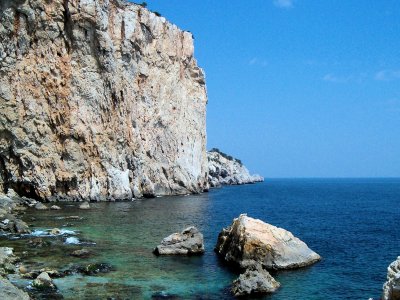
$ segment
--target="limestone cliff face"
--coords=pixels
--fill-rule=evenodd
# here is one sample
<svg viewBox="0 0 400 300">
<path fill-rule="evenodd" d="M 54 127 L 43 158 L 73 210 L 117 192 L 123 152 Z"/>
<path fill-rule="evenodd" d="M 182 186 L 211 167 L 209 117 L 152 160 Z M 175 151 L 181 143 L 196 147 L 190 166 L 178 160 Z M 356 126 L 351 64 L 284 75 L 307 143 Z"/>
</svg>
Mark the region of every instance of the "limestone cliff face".
<svg viewBox="0 0 400 300">
<path fill-rule="evenodd" d="M 49 200 L 65 197 L 97 200 L 128 199 L 134 197 L 200 192 L 207 187 L 207 171 L 205 121 L 205 109 L 207 100 L 204 75 L 193 56 L 193 36 L 138 5 L 119 0 L 0 0 L 0 192 L 12 188 L 20 194 Z"/>
<path fill-rule="evenodd" d="M 221 185 L 237 185 L 261 182 L 265 179 L 259 175 L 251 175 L 246 167 L 242 164 L 240 160 L 234 158 L 222 152 L 217 149 L 210 150 L 212 151 L 207 152 L 208 166 L 209 169 L 208 180 L 211 187 L 217 187 Z"/>
</svg>

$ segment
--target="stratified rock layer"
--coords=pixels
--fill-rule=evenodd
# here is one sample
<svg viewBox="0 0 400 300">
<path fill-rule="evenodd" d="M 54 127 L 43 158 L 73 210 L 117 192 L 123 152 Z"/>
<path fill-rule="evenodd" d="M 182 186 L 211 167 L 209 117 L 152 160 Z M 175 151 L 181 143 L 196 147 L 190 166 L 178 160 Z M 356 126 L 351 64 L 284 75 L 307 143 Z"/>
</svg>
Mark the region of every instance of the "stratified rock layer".
<svg viewBox="0 0 400 300">
<path fill-rule="evenodd" d="M 204 75 L 193 56 L 193 37 L 189 32 L 185 32 L 141 6 L 119 0 L 1 0 L 0 5 L 0 192 L 12 188 L 21 195 L 50 200 L 64 197 L 97 200 L 129 199 L 135 197 L 200 192 L 207 187 L 207 173 L 205 121 L 206 92 Z"/>
<path fill-rule="evenodd" d="M 268 269 L 293 269 L 310 265 L 320 260 L 320 256 L 309 248 L 307 245 L 288 231 L 263 222 L 263 221 L 251 218 L 244 214 L 234 220 L 231 226 L 223 230 L 219 235 L 215 250 L 220 255 L 228 262 L 239 266 L 242 268 L 247 268 L 259 264 Z"/>
<path fill-rule="evenodd" d="M 385 300 L 400 300 L 400 255 L 396 260 L 389 265 L 387 275 L 387 282 L 384 284 L 383 289 L 383 294 L 382 299 Z"/>
<path fill-rule="evenodd" d="M 221 185 L 237 185 L 246 184 L 264 181 L 264 178 L 259 175 L 250 175 L 248 170 L 241 162 L 241 161 L 227 155 L 219 151 L 207 151 L 208 167 L 208 180 L 211 187 L 217 187 Z"/>
</svg>

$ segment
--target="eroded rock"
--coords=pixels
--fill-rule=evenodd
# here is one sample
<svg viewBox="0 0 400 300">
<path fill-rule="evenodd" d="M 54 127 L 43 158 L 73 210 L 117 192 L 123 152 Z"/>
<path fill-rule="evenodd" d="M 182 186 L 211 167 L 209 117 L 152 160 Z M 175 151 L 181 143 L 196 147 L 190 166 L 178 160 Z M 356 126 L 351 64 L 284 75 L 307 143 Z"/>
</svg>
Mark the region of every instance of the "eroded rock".
<svg viewBox="0 0 400 300">
<path fill-rule="evenodd" d="M 30 300 L 30 298 L 28 294 L 15 286 L 8 280 L 4 278 L 0 277 L 0 298 L 3 300 Z"/>
<path fill-rule="evenodd" d="M 34 281 L 33 280 L 32 286 L 40 290 L 47 289 L 56 289 L 56 287 L 53 282 L 53 281 L 47 272 L 44 272 L 40 273 Z"/>
<path fill-rule="evenodd" d="M 319 255 L 313 251 L 303 242 L 287 230 L 273 226 L 260 220 L 251 218 L 244 214 L 233 220 L 232 226 L 222 230 L 219 235 L 215 251 L 227 262 L 238 266 L 244 268 L 255 265 L 260 264 L 267 269 L 292 269 L 307 266 L 313 264 L 321 259 Z"/>
<path fill-rule="evenodd" d="M 207 100 L 204 73 L 198 66 L 194 57 L 193 36 L 141 6 L 122 0 L 28 0 L 24 1 L 2 0 L 0 12 L 0 112 L 0 192 L 12 187 L 18 192 L 31 197 L 49 200 L 75 199 L 108 200 L 129 199 L 133 197 L 196 193 L 207 189 L 207 174 L 205 117 Z"/>
<path fill-rule="evenodd" d="M 162 240 L 160 245 L 158 245 L 154 250 L 155 255 L 200 255 L 204 253 L 204 244 L 203 235 L 199 232 L 197 228 L 192 226 L 187 228 L 180 233 L 174 233 L 167 237 Z"/>
</svg>

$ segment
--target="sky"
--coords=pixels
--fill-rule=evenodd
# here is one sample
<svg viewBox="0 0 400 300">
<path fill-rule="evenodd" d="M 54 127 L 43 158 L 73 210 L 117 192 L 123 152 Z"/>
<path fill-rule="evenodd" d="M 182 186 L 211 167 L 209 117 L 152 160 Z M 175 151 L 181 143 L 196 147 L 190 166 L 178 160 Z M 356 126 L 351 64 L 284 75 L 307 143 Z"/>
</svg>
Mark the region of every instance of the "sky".
<svg viewBox="0 0 400 300">
<path fill-rule="evenodd" d="M 205 70 L 208 95 L 207 116 L 207 149 L 214 147 L 242 160 L 252 173 L 258 173 L 268 178 L 279 177 L 400 177 L 400 1 L 396 0 L 250 0 L 246 1 L 232 0 L 147 0 L 148 8 L 159 13 L 181 28 L 192 32 L 195 38 L 195 56 L 200 66 Z"/>
</svg>

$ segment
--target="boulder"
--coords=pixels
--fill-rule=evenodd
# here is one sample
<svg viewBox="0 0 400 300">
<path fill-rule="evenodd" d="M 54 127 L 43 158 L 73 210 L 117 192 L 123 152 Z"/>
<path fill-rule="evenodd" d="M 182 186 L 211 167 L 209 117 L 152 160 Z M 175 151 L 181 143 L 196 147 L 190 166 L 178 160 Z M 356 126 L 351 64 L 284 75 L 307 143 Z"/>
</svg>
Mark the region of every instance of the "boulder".
<svg viewBox="0 0 400 300">
<path fill-rule="evenodd" d="M 153 252 L 157 255 L 200 255 L 204 253 L 204 245 L 203 236 L 196 227 L 191 226 L 185 229 L 180 233 L 174 233 L 167 237 L 162 240 L 160 245 L 155 248 Z"/>
<path fill-rule="evenodd" d="M 219 235 L 215 251 L 227 262 L 242 268 L 246 268 L 253 265 L 260 264 L 265 268 L 277 270 L 282 269 L 292 269 L 307 266 L 319 261 L 321 257 L 313 251 L 303 242 L 287 230 L 273 226 L 260 220 L 251 218 L 243 214 L 234 220 L 231 226 L 223 230 Z"/>
<path fill-rule="evenodd" d="M 389 265 L 387 275 L 387 280 L 383 287 L 383 291 L 382 300 L 400 300 L 400 255 L 396 260 Z"/>
<path fill-rule="evenodd" d="M 16 219 L 14 222 L 14 229 L 16 233 L 24 234 L 28 234 L 31 233 L 31 229 L 30 231 L 28 224 L 23 221 L 19 219 Z"/>
<path fill-rule="evenodd" d="M 35 205 L 35 209 L 40 210 L 47 210 L 48 208 L 47 206 L 40 202 L 39 202 Z"/>
<path fill-rule="evenodd" d="M 5 300 L 28 300 L 30 299 L 29 295 L 25 292 L 19 289 L 15 286 L 8 280 L 4 278 L 0 277 L 0 299 Z"/>
<path fill-rule="evenodd" d="M 89 202 L 83 202 L 83 203 L 79 205 L 79 209 L 86 210 L 90 209 L 90 205 Z"/>
<path fill-rule="evenodd" d="M 52 280 L 47 272 L 43 272 L 33 281 L 32 286 L 38 289 L 55 289 L 55 286 Z"/>
<path fill-rule="evenodd" d="M 250 267 L 234 281 L 232 287 L 232 291 L 233 295 L 238 296 L 244 296 L 254 294 L 260 294 L 271 293 L 275 291 L 280 287 L 280 283 L 275 280 L 270 274 L 259 265 L 255 265 Z"/>
<path fill-rule="evenodd" d="M 58 228 L 54 228 L 50 230 L 50 234 L 53 235 L 59 235 L 61 232 L 62 231 Z"/>
<path fill-rule="evenodd" d="M 52 210 L 61 210 L 61 207 L 60 207 L 56 205 L 53 205 L 49 208 Z"/>
<path fill-rule="evenodd" d="M 14 263 L 15 263 L 17 259 L 18 258 L 14 256 L 13 252 L 13 248 L 5 247 L 0 247 L 0 276 L 3 276 L 10 273 L 14 273 L 15 269 L 15 267 Z"/>
</svg>

